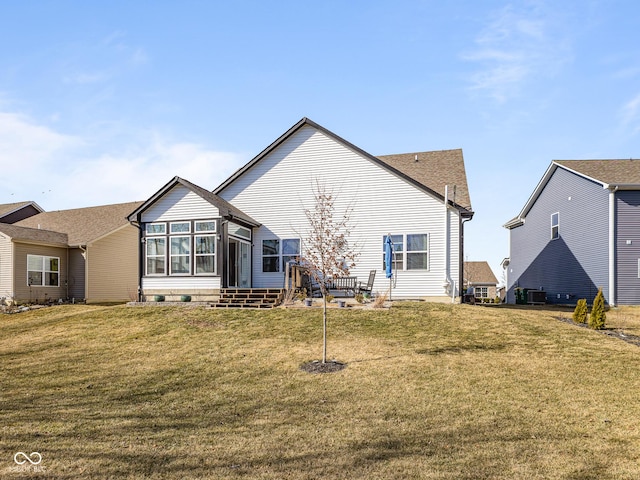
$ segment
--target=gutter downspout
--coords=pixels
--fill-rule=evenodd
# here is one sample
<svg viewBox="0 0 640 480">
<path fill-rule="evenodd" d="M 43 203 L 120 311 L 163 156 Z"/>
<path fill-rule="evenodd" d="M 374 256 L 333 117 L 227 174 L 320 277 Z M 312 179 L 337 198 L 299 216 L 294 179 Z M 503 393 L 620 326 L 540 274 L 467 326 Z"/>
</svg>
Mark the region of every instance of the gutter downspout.
<svg viewBox="0 0 640 480">
<path fill-rule="evenodd" d="M 455 303 L 455 286 L 450 276 L 450 254 L 451 250 L 450 245 L 450 222 L 448 208 L 448 185 L 445 185 L 444 204 L 444 212 L 445 216 L 444 227 L 444 251 L 445 255 L 444 272 L 444 281 L 443 285 L 446 293 L 450 293 L 452 303 Z"/>
<path fill-rule="evenodd" d="M 87 252 L 86 244 L 85 246 L 79 245 L 79 249 L 81 250 L 81 256 L 83 257 L 84 261 L 84 300 L 86 305 L 86 300 L 88 297 L 88 289 L 89 277 L 88 273 Z"/>
<path fill-rule="evenodd" d="M 608 302 L 610 306 L 615 306 L 617 302 L 616 295 L 615 286 L 616 273 L 615 268 L 616 264 L 615 259 L 615 215 L 616 211 L 615 206 L 615 194 L 619 187 L 615 186 L 609 188 L 609 265 L 609 297 Z"/>
<path fill-rule="evenodd" d="M 144 244 L 143 230 L 139 221 L 134 221 L 130 220 L 129 222 L 132 226 L 136 227 L 139 231 L 138 260 L 138 276 L 137 297 L 137 301 L 140 302 L 142 301 L 142 279 L 144 264 L 144 254 L 142 245 Z"/>
</svg>

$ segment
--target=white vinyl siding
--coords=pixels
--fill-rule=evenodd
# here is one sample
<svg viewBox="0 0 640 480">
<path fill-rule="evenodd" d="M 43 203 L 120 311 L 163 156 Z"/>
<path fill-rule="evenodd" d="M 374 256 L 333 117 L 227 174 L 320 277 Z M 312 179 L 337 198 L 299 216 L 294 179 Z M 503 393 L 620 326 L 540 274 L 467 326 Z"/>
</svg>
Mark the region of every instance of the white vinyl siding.
<svg viewBox="0 0 640 480">
<path fill-rule="evenodd" d="M 445 250 L 444 246 L 445 210 L 442 200 L 430 195 L 310 126 L 305 126 L 297 132 L 218 194 L 263 225 L 254 231 L 253 287 L 282 287 L 284 274 L 263 273 L 262 240 L 304 237 L 308 223 L 303 209 L 314 207 L 313 190 L 316 181 L 332 190 L 336 198 L 335 207 L 338 215 L 350 206 L 353 210 L 351 220 L 354 230 L 349 240 L 361 253 L 352 273 L 365 281 L 371 269 L 377 270 L 374 291 L 384 292 L 389 286 L 381 266 L 381 252 L 380 239 L 389 232 L 429 233 L 429 270 L 404 270 L 399 272 L 393 294 L 395 298 L 416 298 L 446 296 L 442 281 L 445 277 Z M 457 280 L 459 276 L 459 218 L 456 211 L 448 209 L 451 240 L 450 277 Z M 269 201 L 264 201 L 267 193 Z"/>
<path fill-rule="evenodd" d="M 13 298 L 14 294 L 13 281 L 13 251 L 11 239 L 8 238 L 3 235 L 0 235 L 0 297 Z"/>
<path fill-rule="evenodd" d="M 159 224 L 166 223 L 165 233 L 159 237 L 147 236 L 146 241 L 156 238 L 165 238 L 165 256 L 162 260 L 164 272 L 154 275 L 148 272 L 142 279 L 142 293 L 149 291 L 175 292 L 186 291 L 191 293 L 199 291 L 209 292 L 220 288 L 221 283 L 218 270 L 219 256 L 222 252 L 219 248 L 218 232 L 220 217 L 220 213 L 217 208 L 189 189 L 179 184 L 168 191 L 152 205 L 141 214 L 141 221 L 147 224 Z M 176 239 L 184 236 L 184 241 L 176 240 L 171 248 L 172 239 Z"/>
</svg>

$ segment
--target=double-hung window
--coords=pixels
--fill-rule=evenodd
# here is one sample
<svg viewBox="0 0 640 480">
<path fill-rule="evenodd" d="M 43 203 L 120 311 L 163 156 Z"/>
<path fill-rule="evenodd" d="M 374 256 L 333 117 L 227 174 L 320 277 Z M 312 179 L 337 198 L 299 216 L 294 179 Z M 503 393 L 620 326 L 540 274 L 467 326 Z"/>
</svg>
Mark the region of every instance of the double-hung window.
<svg viewBox="0 0 640 480">
<path fill-rule="evenodd" d="M 27 255 L 27 282 L 29 286 L 59 286 L 59 267 L 60 261 L 58 257 L 45 256 L 39 255 Z"/>
<path fill-rule="evenodd" d="M 194 249 L 195 263 L 195 274 L 215 274 L 215 247 L 216 239 L 215 235 L 196 235 L 194 238 L 195 245 Z"/>
<path fill-rule="evenodd" d="M 282 239 L 282 263 L 283 271 L 285 271 L 285 267 L 288 261 L 297 261 L 300 256 L 300 239 Z"/>
<path fill-rule="evenodd" d="M 558 239 L 559 237 L 559 213 L 557 212 L 552 214 L 551 215 L 551 239 Z"/>
<path fill-rule="evenodd" d="M 300 257 L 301 247 L 300 239 L 268 239 L 262 241 L 262 254 L 263 272 L 276 272 L 285 271 L 285 267 L 287 262 L 295 260 Z"/>
<path fill-rule="evenodd" d="M 166 272 L 166 235 L 166 223 L 151 223 L 146 225 L 146 271 L 147 275 L 164 275 Z"/>
<path fill-rule="evenodd" d="M 263 272 L 280 272 L 280 239 L 269 239 L 262 241 L 262 250 Z"/>
<path fill-rule="evenodd" d="M 429 238 L 428 234 L 399 234 L 390 236 L 393 244 L 393 251 L 392 266 L 394 271 L 407 270 L 429 270 Z M 384 251 L 385 243 L 387 236 L 383 236 L 382 240 L 383 252 L 383 269 L 386 269 L 386 257 Z"/>
<path fill-rule="evenodd" d="M 407 241 L 406 244 L 407 270 L 428 270 L 428 234 L 407 234 L 406 237 Z"/>
<path fill-rule="evenodd" d="M 187 275 L 191 273 L 191 236 L 186 234 L 190 234 L 191 230 L 191 222 L 171 222 L 170 227 L 170 274 L 173 275 L 177 274 L 182 275 Z"/>
</svg>

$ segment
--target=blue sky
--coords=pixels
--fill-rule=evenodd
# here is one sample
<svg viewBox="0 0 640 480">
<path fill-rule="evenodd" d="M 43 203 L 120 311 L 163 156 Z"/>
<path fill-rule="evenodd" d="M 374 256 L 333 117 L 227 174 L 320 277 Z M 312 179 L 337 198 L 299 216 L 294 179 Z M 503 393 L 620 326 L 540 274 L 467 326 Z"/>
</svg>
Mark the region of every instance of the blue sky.
<svg viewBox="0 0 640 480">
<path fill-rule="evenodd" d="M 0 0 L 0 204 L 33 199 L 47 211 L 146 199 L 177 174 L 206 188 L 214 188 L 305 115 L 373 155 L 456 148 L 463 149 L 475 218 L 466 225 L 466 258 L 488 261 L 498 276 L 500 261 L 508 255 L 508 232 L 501 226 L 518 213 L 553 159 L 630 158 L 640 156 L 640 3 L 633 1 L 389 1 L 369 0 L 300 2 L 286 1 L 25 1 Z"/>
</svg>

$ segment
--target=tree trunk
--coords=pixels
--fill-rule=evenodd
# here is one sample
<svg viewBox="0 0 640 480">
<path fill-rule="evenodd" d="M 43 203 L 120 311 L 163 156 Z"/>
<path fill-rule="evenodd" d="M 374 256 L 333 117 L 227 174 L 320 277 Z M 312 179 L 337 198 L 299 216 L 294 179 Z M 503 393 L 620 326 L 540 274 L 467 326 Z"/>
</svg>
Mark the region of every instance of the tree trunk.
<svg viewBox="0 0 640 480">
<path fill-rule="evenodd" d="M 322 364 L 326 363 L 327 341 L 327 302 L 326 295 L 323 294 L 323 343 Z"/>
</svg>

